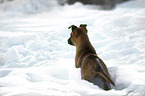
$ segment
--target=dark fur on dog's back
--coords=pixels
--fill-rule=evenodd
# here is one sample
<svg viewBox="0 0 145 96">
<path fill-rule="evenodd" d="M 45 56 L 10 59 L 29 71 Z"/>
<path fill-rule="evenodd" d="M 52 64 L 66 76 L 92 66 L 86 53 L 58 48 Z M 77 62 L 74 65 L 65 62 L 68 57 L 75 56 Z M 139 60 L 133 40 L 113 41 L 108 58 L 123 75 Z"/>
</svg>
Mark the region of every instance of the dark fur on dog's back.
<svg viewBox="0 0 145 96">
<path fill-rule="evenodd" d="M 106 66 L 102 60 L 103 59 L 100 59 L 96 53 L 95 49 L 94 48 L 91 44 L 88 37 L 87 32 L 88 30 L 86 28 L 87 25 L 86 24 L 84 25 L 81 24 L 80 27 L 78 27 L 74 25 L 73 25 L 68 28 L 72 28 L 71 36 L 68 40 L 68 42 L 71 46 L 72 45 L 76 46 L 76 50 L 75 63 L 76 68 L 81 68 L 81 73 L 82 79 L 86 80 L 93 83 L 93 84 L 97 85 L 102 88 L 106 90 L 107 90 L 111 89 L 110 84 L 111 84 L 115 86 L 114 82 L 111 80 L 108 70 Z"/>
</svg>

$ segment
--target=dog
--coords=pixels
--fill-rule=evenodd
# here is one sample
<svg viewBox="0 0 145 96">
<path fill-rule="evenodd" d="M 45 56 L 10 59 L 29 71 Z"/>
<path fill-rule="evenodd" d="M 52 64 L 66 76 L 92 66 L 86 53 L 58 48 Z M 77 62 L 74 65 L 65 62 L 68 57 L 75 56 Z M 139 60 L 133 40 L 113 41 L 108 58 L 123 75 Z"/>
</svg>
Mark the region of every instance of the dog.
<svg viewBox="0 0 145 96">
<path fill-rule="evenodd" d="M 75 63 L 75 67 L 77 68 L 81 68 L 81 78 L 88 81 L 93 83 L 94 85 L 98 85 L 100 87 L 105 90 L 110 90 L 111 88 L 111 84 L 115 86 L 115 85 L 111 78 L 110 77 L 108 70 L 105 64 L 101 58 L 97 55 L 95 50 L 91 43 L 90 42 L 88 35 L 87 36 L 88 31 L 86 27 L 88 25 L 84 24 L 80 24 L 80 26 L 78 27 L 74 25 L 71 25 L 68 29 L 72 28 L 72 31 L 68 40 L 68 44 L 75 46 L 76 46 Z"/>
</svg>

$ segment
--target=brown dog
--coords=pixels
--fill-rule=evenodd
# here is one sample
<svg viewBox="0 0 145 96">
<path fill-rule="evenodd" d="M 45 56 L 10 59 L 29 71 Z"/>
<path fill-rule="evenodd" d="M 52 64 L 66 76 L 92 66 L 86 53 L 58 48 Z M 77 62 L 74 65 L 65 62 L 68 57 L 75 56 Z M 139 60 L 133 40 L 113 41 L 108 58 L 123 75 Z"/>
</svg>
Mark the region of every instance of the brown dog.
<svg viewBox="0 0 145 96">
<path fill-rule="evenodd" d="M 93 84 L 97 85 L 102 88 L 106 90 L 107 90 L 111 89 L 110 84 L 114 85 L 115 86 L 114 82 L 111 80 L 108 70 L 106 66 L 102 60 L 103 59 L 100 59 L 96 53 L 95 49 L 94 48 L 91 44 L 88 37 L 87 32 L 88 30 L 86 28 L 87 25 L 85 24 L 81 24 L 80 27 L 74 26 L 76 25 L 72 25 L 68 28 L 70 29 L 70 28 L 72 29 L 71 36 L 68 40 L 68 44 L 76 46 L 76 50 L 75 63 L 76 68 L 81 68 L 81 73 L 82 79 L 86 80 L 93 83 Z"/>
</svg>

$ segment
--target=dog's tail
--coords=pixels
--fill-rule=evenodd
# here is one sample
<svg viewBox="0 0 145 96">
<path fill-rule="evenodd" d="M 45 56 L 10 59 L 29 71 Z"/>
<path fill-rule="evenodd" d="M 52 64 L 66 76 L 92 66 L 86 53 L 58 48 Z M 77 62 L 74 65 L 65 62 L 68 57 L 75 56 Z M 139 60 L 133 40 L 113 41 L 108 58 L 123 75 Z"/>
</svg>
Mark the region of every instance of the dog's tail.
<svg viewBox="0 0 145 96">
<path fill-rule="evenodd" d="M 95 78 L 94 78 L 90 81 L 95 85 L 97 85 L 105 90 L 110 90 L 111 88 L 110 84 L 114 85 L 115 86 L 114 82 L 111 80 L 110 76 L 107 76 L 109 75 L 105 73 L 102 69 L 101 67 L 101 70 L 98 71 L 94 74 L 96 74 Z"/>
<path fill-rule="evenodd" d="M 96 72 L 96 75 L 98 75 L 102 77 L 104 79 L 106 79 L 104 80 L 110 83 L 115 86 L 114 82 L 112 80 L 109 75 L 105 72 L 101 64 L 100 60 L 104 63 L 97 55 L 96 61 L 97 60 L 100 66 L 100 70 Z"/>
<path fill-rule="evenodd" d="M 102 71 L 98 71 L 100 72 L 96 72 L 96 75 L 98 75 L 105 79 L 105 80 L 115 86 L 114 82 L 113 82 L 109 76 L 104 72 Z"/>
</svg>

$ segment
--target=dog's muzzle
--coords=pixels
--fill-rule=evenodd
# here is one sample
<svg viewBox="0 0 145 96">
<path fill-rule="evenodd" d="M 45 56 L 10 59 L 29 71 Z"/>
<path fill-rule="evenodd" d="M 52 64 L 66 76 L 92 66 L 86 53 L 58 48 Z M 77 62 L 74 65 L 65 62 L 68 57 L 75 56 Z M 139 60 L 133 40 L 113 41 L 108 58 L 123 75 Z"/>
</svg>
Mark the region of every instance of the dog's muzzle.
<svg viewBox="0 0 145 96">
<path fill-rule="evenodd" d="M 70 37 L 68 40 L 68 44 L 75 46 L 72 42 Z"/>
</svg>

